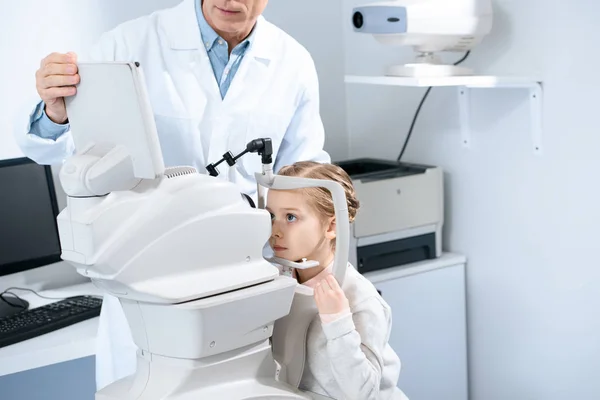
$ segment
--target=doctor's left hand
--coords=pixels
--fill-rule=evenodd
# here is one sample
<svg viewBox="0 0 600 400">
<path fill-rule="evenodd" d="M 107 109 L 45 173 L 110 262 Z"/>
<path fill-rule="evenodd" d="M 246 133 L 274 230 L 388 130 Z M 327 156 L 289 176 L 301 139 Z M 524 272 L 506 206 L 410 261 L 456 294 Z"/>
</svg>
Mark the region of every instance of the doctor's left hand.
<svg viewBox="0 0 600 400">
<path fill-rule="evenodd" d="M 317 307 L 320 314 L 336 314 L 348 309 L 349 307 L 349 302 L 334 276 L 329 274 L 327 277 L 318 282 L 314 290 L 314 296 Z"/>
</svg>

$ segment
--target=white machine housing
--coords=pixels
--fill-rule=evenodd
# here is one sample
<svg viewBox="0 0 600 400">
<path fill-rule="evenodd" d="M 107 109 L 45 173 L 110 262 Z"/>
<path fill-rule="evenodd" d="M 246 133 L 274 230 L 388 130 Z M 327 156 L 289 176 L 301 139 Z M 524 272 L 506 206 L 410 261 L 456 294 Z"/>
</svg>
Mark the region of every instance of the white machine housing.
<svg viewBox="0 0 600 400">
<path fill-rule="evenodd" d="M 352 14 L 352 23 L 355 32 L 372 34 L 379 43 L 392 46 L 410 46 L 418 53 L 414 64 L 394 65 L 389 67 L 385 74 L 397 76 L 432 76 L 469 75 L 474 72 L 468 68 L 443 64 L 437 53 L 444 51 L 457 52 L 466 52 L 480 44 L 484 37 L 490 33 L 492 28 L 493 13 L 491 0 L 392 0 L 362 5 L 354 8 Z"/>
<path fill-rule="evenodd" d="M 413 262 L 440 257 L 442 253 L 442 234 L 444 222 L 444 193 L 443 172 L 440 167 L 366 158 L 337 162 L 350 176 L 361 204 L 352 228 L 350 239 L 350 247 L 349 260 L 361 273 L 403 265 Z"/>
<path fill-rule="evenodd" d="M 280 274 L 278 268 L 262 255 L 271 233 L 271 215 L 265 208 L 266 188 L 273 190 L 323 186 L 332 192 L 335 210 L 337 242 L 333 274 L 341 285 L 345 277 L 349 241 L 348 212 L 343 188 L 338 182 L 273 175 L 270 139 L 263 139 L 263 173 L 257 175 L 259 207 L 254 207 L 233 182 L 199 173 L 192 167 L 165 167 L 139 63 L 115 63 L 79 63 L 80 84 L 76 95 L 66 100 L 76 151 L 65 163 L 60 173 L 61 183 L 68 197 L 67 206 L 57 218 L 63 258 L 107 293 L 119 299 L 138 349 L 136 373 L 110 384 L 96 393 L 96 400 L 121 400 L 272 399 L 303 400 L 323 398 L 297 389 L 305 363 L 305 333 L 317 312 L 311 288 L 302 288 L 295 279 Z"/>
</svg>

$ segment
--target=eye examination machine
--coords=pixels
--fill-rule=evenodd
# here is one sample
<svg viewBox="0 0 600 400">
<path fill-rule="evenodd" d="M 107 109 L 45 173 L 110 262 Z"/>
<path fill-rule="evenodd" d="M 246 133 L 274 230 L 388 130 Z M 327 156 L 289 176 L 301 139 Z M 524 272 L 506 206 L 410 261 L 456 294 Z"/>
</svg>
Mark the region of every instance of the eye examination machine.
<svg viewBox="0 0 600 400">
<path fill-rule="evenodd" d="M 65 161 L 60 173 L 60 181 L 67 195 L 67 206 L 57 218 L 63 258 L 102 290 L 119 298 L 138 349 L 136 373 L 99 390 L 96 400 L 134 399 L 138 400 L 257 399 L 318 399 L 323 397 L 299 391 L 298 387 L 304 366 L 306 329 L 317 313 L 312 290 L 300 290 L 295 279 L 280 274 L 275 264 L 286 260 L 268 260 L 263 257 L 263 249 L 271 234 L 271 218 L 265 207 L 266 190 L 322 186 L 332 191 L 337 221 L 337 244 L 333 274 L 341 285 L 345 276 L 349 241 L 347 204 L 342 186 L 335 182 L 291 177 L 274 176 L 272 169 L 272 146 L 269 138 L 257 138 L 246 145 L 241 155 L 225 157 L 231 166 L 242 155 L 261 157 L 264 172 L 256 174 L 258 185 L 257 207 L 239 192 L 235 184 L 211 175 L 218 175 L 214 167 L 210 176 L 185 166 L 165 168 L 151 108 L 145 90 L 142 68 L 138 63 L 80 63 L 81 80 L 77 94 L 66 101 L 76 152 Z M 310 260 L 305 264 L 287 263 L 289 267 L 304 268 L 319 265 Z"/>
<path fill-rule="evenodd" d="M 438 53 L 444 51 L 465 52 L 477 46 L 491 30 L 493 14 L 491 0 L 392 0 L 367 4 L 353 8 L 352 25 L 355 32 L 372 34 L 379 43 L 392 46 L 412 46 L 417 53 L 415 62 L 403 65 L 391 65 L 385 73 L 392 76 L 438 76 L 469 75 L 473 73 L 471 69 L 443 63 Z"/>
</svg>

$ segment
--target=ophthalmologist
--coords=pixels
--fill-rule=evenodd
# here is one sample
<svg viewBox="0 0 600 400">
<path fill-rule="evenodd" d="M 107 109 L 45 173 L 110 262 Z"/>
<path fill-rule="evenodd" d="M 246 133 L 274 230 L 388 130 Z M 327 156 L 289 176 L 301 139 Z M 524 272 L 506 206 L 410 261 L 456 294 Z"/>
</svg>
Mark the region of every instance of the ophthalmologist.
<svg viewBox="0 0 600 400">
<path fill-rule="evenodd" d="M 206 174 L 205 165 L 218 161 L 227 150 L 236 153 L 243 150 L 247 142 L 257 137 L 270 137 L 273 143 L 274 169 L 300 160 L 331 161 L 324 149 L 324 130 L 319 110 L 319 85 L 314 63 L 308 51 L 296 41 L 261 15 L 269 0 L 184 0 L 177 6 L 126 22 L 103 34 L 88 56 L 90 61 L 140 61 L 144 74 L 166 166 L 191 165 Z M 80 78 L 77 72 L 78 55 L 53 53 L 44 58 L 36 75 L 36 87 L 41 100 L 29 115 L 27 128 L 16 133 L 18 143 L 26 156 L 41 164 L 60 163 L 73 152 L 74 148 L 63 97 L 74 95 Z M 96 376 L 97 390 L 136 371 L 136 348 L 118 298 L 106 295 L 100 316 L 96 357 Z M 256 192 L 254 173 L 261 170 L 260 157 L 251 154 L 242 157 L 233 168 L 221 163 L 219 178 L 235 182 L 243 193 L 254 196 Z"/>
</svg>

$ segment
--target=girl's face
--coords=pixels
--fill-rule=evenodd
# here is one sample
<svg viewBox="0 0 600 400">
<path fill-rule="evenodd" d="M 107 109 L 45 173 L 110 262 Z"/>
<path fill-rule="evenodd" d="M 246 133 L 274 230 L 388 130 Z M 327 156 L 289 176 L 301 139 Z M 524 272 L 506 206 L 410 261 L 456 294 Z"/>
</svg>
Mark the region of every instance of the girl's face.
<svg viewBox="0 0 600 400">
<path fill-rule="evenodd" d="M 335 238 L 335 225 L 332 218 L 323 219 L 308 202 L 308 200 L 302 192 L 293 190 L 275 190 L 269 189 L 266 209 L 271 213 L 272 225 L 272 234 L 270 240 L 270 244 L 274 252 L 275 256 L 292 261 L 300 261 L 305 258 L 322 262 L 333 252 L 329 241 Z"/>
</svg>

